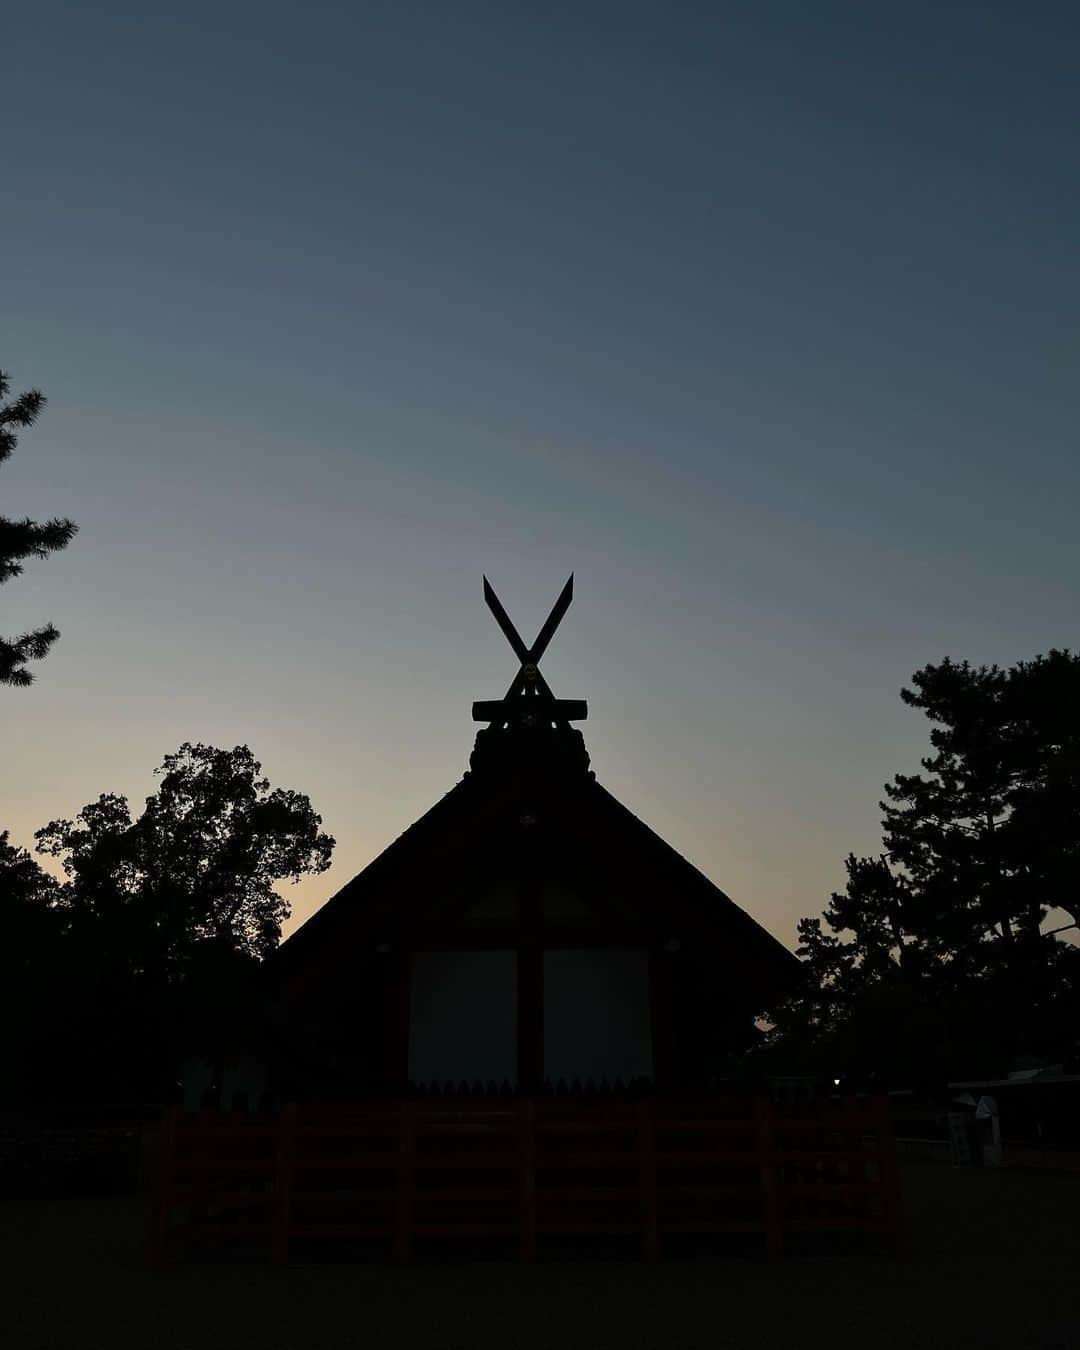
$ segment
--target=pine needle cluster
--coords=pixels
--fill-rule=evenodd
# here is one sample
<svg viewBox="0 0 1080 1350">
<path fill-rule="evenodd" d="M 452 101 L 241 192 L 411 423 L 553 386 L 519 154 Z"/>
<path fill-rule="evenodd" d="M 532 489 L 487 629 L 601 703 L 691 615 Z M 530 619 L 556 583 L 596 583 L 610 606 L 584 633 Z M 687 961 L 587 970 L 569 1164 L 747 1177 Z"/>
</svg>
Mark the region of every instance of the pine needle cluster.
<svg viewBox="0 0 1080 1350">
<path fill-rule="evenodd" d="M 44 522 L 0 516 L 0 585 L 22 574 L 24 561 L 33 558 L 43 559 L 66 546 L 76 534 L 77 525 L 69 519 L 56 517 Z M 0 684 L 22 687 L 32 684 L 34 677 L 26 664 L 43 659 L 60 635 L 53 623 L 49 623 L 13 638 L 0 637 Z M 39 390 L 29 390 L 8 400 L 11 379 L 0 370 L 0 465 L 10 457 L 17 444 L 18 433 L 34 424 L 45 404 L 45 399 Z"/>
</svg>

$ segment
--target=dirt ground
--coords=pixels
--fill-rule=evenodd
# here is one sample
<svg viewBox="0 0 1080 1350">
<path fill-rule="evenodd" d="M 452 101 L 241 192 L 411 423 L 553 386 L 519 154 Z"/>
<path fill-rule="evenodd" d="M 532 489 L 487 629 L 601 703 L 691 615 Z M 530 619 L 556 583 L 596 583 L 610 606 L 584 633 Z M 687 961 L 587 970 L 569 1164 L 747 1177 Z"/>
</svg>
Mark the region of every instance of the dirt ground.
<svg viewBox="0 0 1080 1350">
<path fill-rule="evenodd" d="M 948 1347 L 952 1350 L 1047 1350 L 1080 1346 L 1080 1176 L 973 1170 L 910 1162 L 903 1167 L 905 1234 L 900 1255 L 890 1259 L 872 1251 L 790 1256 L 772 1263 L 755 1254 L 698 1254 L 649 1266 L 638 1260 L 600 1259 L 523 1266 L 506 1261 L 479 1260 L 420 1264 L 408 1268 L 344 1263 L 273 1270 L 258 1264 L 189 1265 L 158 1273 L 148 1269 L 146 1202 L 132 1199 L 65 1199 L 41 1206 L 0 1207 L 6 1324 L 0 1327 L 0 1344 L 15 1350 L 330 1350 L 464 1350 L 468 1347 L 532 1350 L 664 1350 L 668 1347 L 762 1347 L 797 1350 L 801 1347 Z"/>
</svg>

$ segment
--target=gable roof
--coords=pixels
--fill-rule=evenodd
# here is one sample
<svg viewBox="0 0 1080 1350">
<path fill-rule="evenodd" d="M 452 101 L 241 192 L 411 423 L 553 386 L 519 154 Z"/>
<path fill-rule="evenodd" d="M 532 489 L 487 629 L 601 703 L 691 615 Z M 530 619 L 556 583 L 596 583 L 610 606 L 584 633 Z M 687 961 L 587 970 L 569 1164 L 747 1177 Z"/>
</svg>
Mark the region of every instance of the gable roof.
<svg viewBox="0 0 1080 1350">
<path fill-rule="evenodd" d="M 522 743 L 523 733 L 480 731 L 471 772 L 331 898 L 278 948 L 271 967 L 289 981 L 310 964 L 323 966 L 330 949 L 355 952 L 357 941 L 369 943 L 392 934 L 404 939 L 420 917 L 448 910 L 471 888 L 528 873 L 533 863 L 576 884 L 582 895 L 604 894 L 609 912 L 620 907 L 644 919 L 657 936 L 682 936 L 707 958 L 738 968 L 736 978 L 764 991 L 788 984 L 799 967 L 795 957 L 720 889 L 597 782 L 590 771 L 579 732 L 546 727 L 542 735 Z"/>
</svg>

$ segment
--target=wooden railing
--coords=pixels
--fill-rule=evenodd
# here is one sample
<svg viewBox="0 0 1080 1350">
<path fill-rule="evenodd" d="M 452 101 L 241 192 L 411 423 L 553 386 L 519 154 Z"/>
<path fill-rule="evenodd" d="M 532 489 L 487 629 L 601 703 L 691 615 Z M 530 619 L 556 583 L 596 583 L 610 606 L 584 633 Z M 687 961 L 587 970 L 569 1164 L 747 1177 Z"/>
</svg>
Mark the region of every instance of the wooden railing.
<svg viewBox="0 0 1080 1350">
<path fill-rule="evenodd" d="M 648 1257 L 657 1257 L 665 1237 L 691 1233 L 758 1234 L 771 1254 L 779 1254 L 790 1234 L 818 1229 L 860 1230 L 893 1244 L 897 1231 L 897 1170 L 885 1098 L 784 1109 L 765 1101 L 591 1100 L 585 1097 L 477 1100 L 438 1099 L 293 1106 L 275 1115 L 167 1112 L 163 1127 L 154 1238 L 154 1261 L 165 1265 L 208 1240 L 245 1243 L 279 1264 L 315 1242 L 366 1243 L 404 1262 L 421 1239 L 485 1235 L 513 1243 L 524 1260 L 534 1259 L 542 1239 L 575 1235 L 622 1235 L 637 1238 Z"/>
</svg>

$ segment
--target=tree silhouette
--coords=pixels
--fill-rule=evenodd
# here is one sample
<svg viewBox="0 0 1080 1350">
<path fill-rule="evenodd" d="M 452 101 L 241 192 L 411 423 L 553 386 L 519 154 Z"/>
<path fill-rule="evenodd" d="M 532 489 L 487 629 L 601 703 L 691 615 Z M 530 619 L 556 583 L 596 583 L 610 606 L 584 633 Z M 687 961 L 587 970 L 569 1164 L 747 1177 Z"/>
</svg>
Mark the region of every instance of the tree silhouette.
<svg viewBox="0 0 1080 1350">
<path fill-rule="evenodd" d="M 250 749 L 184 744 L 160 765 L 158 787 L 135 819 L 124 797 L 105 793 L 71 820 L 56 820 L 36 833 L 38 851 L 60 859 L 66 879 L 57 883 L 26 853 L 0 837 L 0 986 L 0 1011 L 7 1029 L 9 1056 L 22 1063 L 19 1090 L 34 1099 L 161 1098 L 186 1056 L 216 1058 L 259 1014 L 260 961 L 275 947 L 290 906 L 274 889 L 283 881 L 327 870 L 334 845 L 305 794 L 269 785 Z M 0 1079 L 0 1094 L 14 1088 Z"/>
<path fill-rule="evenodd" d="M 54 518 L 42 524 L 28 519 L 15 520 L 0 515 L 0 585 L 23 572 L 23 562 L 30 557 L 43 558 L 68 545 L 78 527 L 68 519 Z M 28 686 L 35 676 L 25 667 L 29 661 L 42 659 L 59 636 L 58 630 L 50 623 L 11 639 L 0 638 L 0 684 Z M 10 387 L 9 377 L 0 370 L 0 464 L 9 458 L 17 443 L 17 429 L 27 428 L 35 422 L 45 403 L 44 396 L 38 390 L 30 390 L 5 403 Z"/>
<path fill-rule="evenodd" d="M 0 948 L 0 983 L 8 994 L 15 985 L 22 991 L 41 979 L 43 970 L 55 953 L 57 942 L 63 930 L 63 915 L 58 904 L 60 889 L 55 879 L 46 873 L 27 851 L 10 844 L 8 831 L 0 832 L 0 928 L 5 936 Z"/>
<path fill-rule="evenodd" d="M 260 959 L 276 947 L 290 905 L 275 890 L 276 883 L 327 870 L 335 840 L 320 831 L 321 820 L 306 795 L 285 788 L 272 789 L 248 746 L 226 750 L 187 742 L 161 763 L 159 790 L 146 799 L 144 813 L 133 821 L 126 798 L 106 793 L 83 809 L 75 820 L 56 820 L 35 833 L 39 852 L 60 858 L 67 880 L 59 895 L 72 920 L 90 929 L 114 956 L 128 956 L 141 978 L 166 979 L 183 974 L 196 946 L 209 942 Z"/>
<path fill-rule="evenodd" d="M 886 788 L 882 805 L 884 854 L 876 858 L 848 857 L 846 889 L 833 895 L 821 918 L 803 918 L 798 927 L 805 977 L 797 995 L 774 1013 L 773 1044 L 830 1047 L 830 1054 L 867 1065 L 886 1060 L 911 1071 L 917 1059 L 1000 1060 L 1027 1048 L 1070 1047 L 1080 978 L 1080 954 L 1043 931 L 1047 914 L 1056 907 L 1076 917 L 1080 860 L 1080 657 L 1055 650 L 1007 670 L 945 661 L 918 670 L 901 698 L 930 719 L 932 753 L 922 760 L 922 774 L 898 774 Z"/>
<path fill-rule="evenodd" d="M 67 984 L 63 966 L 67 953 L 64 916 L 58 906 L 59 886 L 26 851 L 11 844 L 7 831 L 0 833 L 0 957 L 0 1025 L 4 1027 L 5 1071 L 0 1077 L 0 1100 L 17 1095 L 31 1074 L 32 1063 L 44 1057 L 37 1051 L 56 1012 L 51 993 Z"/>
<path fill-rule="evenodd" d="M 1010 674 L 1009 693 L 1018 766 L 1009 796 L 1008 860 L 1020 879 L 1040 895 L 1044 904 L 1063 910 L 1075 926 L 1080 925 L 1080 655 L 1053 649 L 1049 654 L 1018 665 Z"/>
</svg>

